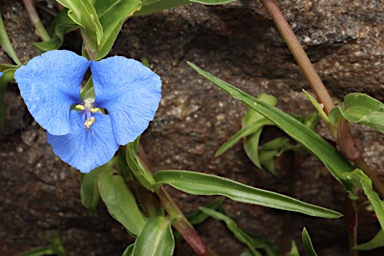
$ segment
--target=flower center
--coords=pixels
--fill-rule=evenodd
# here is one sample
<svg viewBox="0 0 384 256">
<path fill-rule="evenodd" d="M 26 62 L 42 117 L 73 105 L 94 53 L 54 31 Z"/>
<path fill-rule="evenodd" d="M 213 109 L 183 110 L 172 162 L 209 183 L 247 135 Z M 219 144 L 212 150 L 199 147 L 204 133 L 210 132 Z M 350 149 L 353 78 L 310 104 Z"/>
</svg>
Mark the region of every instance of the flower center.
<svg viewBox="0 0 384 256">
<path fill-rule="evenodd" d="M 81 110 L 84 114 L 85 120 L 84 125 L 87 130 L 89 130 L 91 126 L 95 123 L 95 116 L 94 118 L 93 114 L 99 111 L 101 109 L 97 108 L 93 108 L 92 104 L 86 101 L 84 105 L 76 105 L 76 109 L 77 109 Z"/>
</svg>

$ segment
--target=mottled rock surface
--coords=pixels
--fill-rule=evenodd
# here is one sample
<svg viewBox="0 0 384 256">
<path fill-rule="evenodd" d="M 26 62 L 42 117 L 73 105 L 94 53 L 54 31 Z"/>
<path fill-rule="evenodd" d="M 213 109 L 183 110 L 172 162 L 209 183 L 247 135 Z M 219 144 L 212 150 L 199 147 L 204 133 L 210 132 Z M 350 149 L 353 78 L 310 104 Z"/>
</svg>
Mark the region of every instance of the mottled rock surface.
<svg viewBox="0 0 384 256">
<path fill-rule="evenodd" d="M 198 75 L 185 62 L 190 61 L 255 96 L 263 92 L 275 95 L 278 99 L 278 107 L 291 114 L 305 114 L 314 111 L 300 89 L 310 89 L 270 18 L 258 1 L 244 0 L 222 6 L 205 6 L 196 4 L 151 15 L 133 18 L 125 23 L 111 54 L 117 54 L 138 59 L 147 58 L 153 70 L 163 78 L 163 98 L 156 117 L 142 138 L 142 144 L 154 169 L 181 169 L 211 173 L 236 180 L 252 186 L 288 194 L 292 173 L 292 155 L 287 154 L 277 161 L 280 176 L 262 175 L 249 161 L 239 143 L 220 157 L 214 157 L 215 151 L 240 128 L 241 118 L 247 109 Z M 7 127 L 0 137 L 0 255 L 17 255 L 33 248 L 47 244 L 47 236 L 60 229 L 64 246 L 70 255 L 120 255 L 130 240 L 123 228 L 110 217 L 102 204 L 94 216 L 90 216 L 81 204 L 79 193 L 79 173 L 60 161 L 52 152 L 45 138 L 45 131 L 32 120 L 19 95 L 16 84 L 10 83 L 6 93 Z M 384 101 L 384 6 L 382 1 L 338 0 L 279 0 L 278 3 L 307 52 L 332 96 L 338 101 L 347 93 L 355 91 L 366 93 Z M 345 196 L 341 187 L 314 157 L 304 159 L 302 170 L 297 181 L 297 197 L 302 200 L 343 212 Z M 304 226 L 308 229 L 319 255 L 347 255 L 347 239 L 344 219 L 327 220 L 292 214 L 290 232 L 294 240 L 300 245 L 300 232 Z M 224 209 L 239 225 L 252 235 L 263 236 L 275 243 L 279 243 L 285 212 L 225 200 Z M 9 37 L 21 60 L 26 61 L 38 54 L 31 42 L 39 40 L 20 1 L 3 0 L 1 12 Z M 234 239 L 221 222 L 211 220 L 197 228 L 204 241 L 220 255 L 238 255 L 247 248 Z M 352 126 L 357 143 L 380 178 L 384 178 L 381 169 L 384 164 L 383 149 L 383 136 L 367 128 Z M 214 198 L 191 196 L 169 189 L 176 201 L 187 215 L 210 202 Z M 361 221 L 360 239 L 365 242 L 376 234 L 379 224 L 367 213 Z M 66 48 L 80 50 L 76 33 L 67 36 Z M 280 134 L 276 128 L 266 130 L 265 139 Z M 11 63 L 4 52 L 0 49 L 0 62 Z M 330 137 L 321 124 L 317 129 L 325 136 Z M 41 11 L 44 22 L 49 23 L 49 15 Z M 379 250 L 376 255 L 383 255 Z"/>
</svg>

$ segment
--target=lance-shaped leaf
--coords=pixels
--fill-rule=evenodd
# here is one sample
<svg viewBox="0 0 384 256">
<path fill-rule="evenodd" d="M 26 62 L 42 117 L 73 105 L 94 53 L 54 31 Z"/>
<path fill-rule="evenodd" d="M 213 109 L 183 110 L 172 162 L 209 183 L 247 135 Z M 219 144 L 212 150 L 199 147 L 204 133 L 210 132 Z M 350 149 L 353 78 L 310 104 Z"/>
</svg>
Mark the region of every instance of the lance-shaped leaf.
<svg viewBox="0 0 384 256">
<path fill-rule="evenodd" d="M 381 228 L 374 238 L 367 242 L 362 244 L 360 244 L 354 247 L 353 249 L 363 251 L 372 250 L 377 248 L 384 247 L 384 232 Z"/>
<path fill-rule="evenodd" d="M 43 51 L 46 51 L 58 49 L 62 44 L 64 40 L 64 35 L 79 28 L 80 26 L 73 21 L 68 15 L 68 10 L 64 9 L 55 17 L 50 26 L 49 34 L 51 38 L 49 41 L 43 42 L 37 42 L 33 44 L 39 49 Z"/>
<path fill-rule="evenodd" d="M 191 0 L 191 2 L 192 2 L 208 5 L 219 5 L 228 3 L 236 1 L 237 0 Z"/>
<path fill-rule="evenodd" d="M 351 93 L 344 97 L 344 108 L 340 107 L 336 107 L 330 111 L 329 116 L 330 120 L 334 123 L 336 123 L 340 120 L 341 116 L 345 119 L 351 122 L 364 124 L 384 134 L 384 104 L 377 100 L 365 94 L 359 93 Z"/>
<path fill-rule="evenodd" d="M 305 227 L 302 232 L 302 238 L 304 249 L 306 253 L 306 255 L 311 256 L 317 256 L 317 255 L 312 244 L 311 238 L 310 237 Z"/>
<path fill-rule="evenodd" d="M 373 189 L 372 186 L 372 182 L 369 178 L 362 170 L 358 169 L 357 169 L 352 172 L 348 174 L 345 175 L 345 179 L 350 181 L 356 184 L 362 188 L 365 194 L 371 203 L 372 206 L 375 212 L 381 226 L 381 228 L 384 232 L 384 205 L 377 194 Z"/>
<path fill-rule="evenodd" d="M 100 20 L 100 23 L 103 29 L 103 36 L 100 42 L 97 53 L 96 59 L 100 59 L 106 56 L 112 47 L 121 29 L 124 22 L 137 11 L 141 9 L 141 4 L 140 0 L 104 0 L 100 1 L 97 1 L 95 7 L 98 16 Z"/>
<path fill-rule="evenodd" d="M 100 196 L 98 184 L 98 175 L 102 172 L 108 169 L 111 169 L 117 159 L 115 158 L 114 158 L 106 164 L 95 169 L 88 173 L 81 173 L 81 188 L 80 192 L 82 204 L 86 207 L 92 215 L 95 211 L 97 207 L 100 200 Z"/>
<path fill-rule="evenodd" d="M 272 256 L 277 254 L 277 248 L 270 243 L 265 240 L 254 237 L 246 233 L 245 231 L 238 227 L 236 223 L 230 218 L 224 214 L 215 210 L 203 207 L 200 207 L 200 210 L 211 217 L 221 221 L 225 222 L 228 229 L 233 233 L 237 240 L 247 245 L 251 252 L 255 255 L 263 255 L 257 250 L 260 249 L 265 250 L 268 256 Z"/>
<path fill-rule="evenodd" d="M 321 160 L 336 179 L 343 185 L 346 190 L 351 192 L 350 184 L 344 180 L 343 174 L 350 172 L 354 169 L 349 162 L 341 155 L 339 151 L 332 146 L 312 130 L 294 118 L 276 108 L 249 95 L 237 88 L 223 81 L 209 73 L 201 69 L 192 63 L 188 63 L 190 66 L 203 76 L 238 100 L 257 111 L 268 118 L 293 139 L 305 147 L 310 152 Z"/>
<path fill-rule="evenodd" d="M 22 64 L 13 48 L 6 31 L 4 25 L 2 17 L 0 11 L 0 46 L 16 64 L 20 65 Z M 1 9 L 1 5 L 0 7 Z"/>
<path fill-rule="evenodd" d="M 137 256 L 172 256 L 175 247 L 173 233 L 172 234 L 171 224 L 170 220 L 164 217 L 154 217 L 149 219 L 148 219 L 140 233 L 136 239 L 132 255 Z"/>
<path fill-rule="evenodd" d="M 82 30 L 87 37 L 82 39 L 89 41 L 93 48 L 94 51 L 100 43 L 102 39 L 103 35 L 103 30 L 99 20 L 95 9 L 90 0 L 56 0 L 62 5 L 69 9 L 68 11 L 68 15 L 74 22 L 82 27 Z"/>
<path fill-rule="evenodd" d="M 153 178 L 152 174 L 146 168 L 142 163 L 136 152 L 137 152 L 139 145 L 139 138 L 132 142 L 127 144 L 126 149 L 126 160 L 129 167 L 132 172 L 138 181 L 147 189 L 153 192 L 154 190 L 153 186 L 151 185 L 155 184 L 155 180 Z"/>
<path fill-rule="evenodd" d="M 118 172 L 112 169 L 108 169 L 100 173 L 98 177 L 100 195 L 102 199 L 106 205 L 108 210 L 112 217 L 113 217 L 118 221 L 132 234 L 136 236 L 139 234 L 145 223 L 146 219 L 142 213 L 139 209 L 134 197 L 132 193 L 128 188 L 123 179 Z"/>
<path fill-rule="evenodd" d="M 148 1 L 143 1 L 143 5 L 141 10 L 137 12 L 134 13 L 134 16 L 149 14 L 163 10 L 174 8 L 192 3 L 188 0 L 160 0 L 156 1 L 152 0 L 146 0 Z"/>
<path fill-rule="evenodd" d="M 248 186 L 232 180 L 212 175 L 195 172 L 184 171 L 180 170 L 163 170 L 155 173 L 154 177 L 158 185 L 167 184 L 172 186 L 184 192 L 196 195 L 219 195 L 227 197 L 235 201 L 252 204 L 284 210 L 298 212 L 312 216 L 327 218 L 338 218 L 342 216 L 341 214 L 335 211 L 303 202 L 287 196 L 273 192 Z"/>
</svg>

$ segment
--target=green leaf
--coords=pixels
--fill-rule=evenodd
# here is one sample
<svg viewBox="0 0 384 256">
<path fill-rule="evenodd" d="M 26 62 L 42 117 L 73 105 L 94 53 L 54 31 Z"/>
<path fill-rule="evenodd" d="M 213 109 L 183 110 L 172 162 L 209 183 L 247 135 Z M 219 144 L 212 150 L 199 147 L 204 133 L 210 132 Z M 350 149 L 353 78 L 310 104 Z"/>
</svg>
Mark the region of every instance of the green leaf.
<svg viewBox="0 0 384 256">
<path fill-rule="evenodd" d="M 103 36 L 103 29 L 99 20 L 95 9 L 90 0 L 81 0 L 83 1 L 75 0 L 56 0 L 62 5 L 69 9 L 68 12 L 68 16 L 77 24 L 81 26 L 83 34 L 86 38 L 82 37 L 85 42 L 90 42 L 86 45 L 89 45 L 93 48 L 89 50 L 96 50 L 98 45 L 100 44 Z"/>
<path fill-rule="evenodd" d="M 98 174 L 110 167 L 101 166 L 93 170 L 89 173 L 85 174 L 81 174 L 81 188 L 80 192 L 82 204 L 85 206 L 92 215 L 95 212 L 97 207 L 100 200 L 100 197 L 98 185 Z"/>
<path fill-rule="evenodd" d="M 336 107 L 329 112 L 329 117 L 332 123 L 336 123 L 340 120 L 341 116 L 347 120 L 354 123 L 359 123 L 364 124 L 384 134 L 384 104 L 377 100 L 365 94 L 359 93 L 352 93 L 345 96 L 344 101 L 344 108 Z"/>
<path fill-rule="evenodd" d="M 205 221 L 209 216 L 205 213 L 199 209 L 196 213 L 189 217 L 188 218 L 189 223 L 192 225 L 200 224 L 201 223 Z M 209 204 L 204 208 L 206 208 L 214 210 L 218 210 L 222 211 L 222 205 L 224 201 L 225 198 L 221 197 L 216 199 L 211 203 Z"/>
<path fill-rule="evenodd" d="M 49 41 L 43 42 L 35 42 L 34 45 L 39 49 L 42 51 L 48 51 L 58 49 L 62 44 L 64 40 L 64 35 L 70 32 L 80 28 L 80 26 L 75 23 L 68 15 L 68 10 L 64 9 L 56 16 L 50 25 L 50 29 L 49 33 L 51 38 Z"/>
<path fill-rule="evenodd" d="M 276 176 L 277 174 L 275 168 L 274 162 L 275 158 L 279 156 L 283 153 L 295 147 L 291 145 L 289 141 L 289 138 L 285 137 L 280 137 L 275 139 L 264 144 L 259 150 L 260 162 L 266 169 L 274 175 Z"/>
<path fill-rule="evenodd" d="M 133 195 L 126 185 L 122 177 L 118 173 L 118 172 L 112 169 L 108 169 L 98 174 L 98 180 L 100 195 L 102 199 L 106 205 L 109 212 L 111 216 L 121 223 L 130 233 L 136 236 L 139 234 L 145 223 L 146 219 L 140 211 Z"/>
<path fill-rule="evenodd" d="M 243 252 L 240 256 L 254 256 L 254 254 L 250 251 L 245 251 L 247 252 Z"/>
<path fill-rule="evenodd" d="M 296 244 L 295 241 L 292 241 L 291 245 L 291 249 L 287 256 L 300 256 L 300 254 Z"/>
<path fill-rule="evenodd" d="M 351 116 L 351 119 L 355 118 L 355 122 L 359 121 L 359 119 L 366 115 L 370 114 L 374 112 L 383 112 L 384 104 L 377 100 L 365 94 L 359 93 L 351 93 L 344 97 L 344 108 L 347 114 Z M 352 119 L 351 122 L 353 122 Z"/>
<path fill-rule="evenodd" d="M 133 251 L 133 256 L 168 256 L 166 255 L 172 256 L 174 250 L 175 244 L 170 222 L 167 218 L 163 217 L 155 217 L 148 219 L 140 233 L 136 239 Z"/>
<path fill-rule="evenodd" d="M 43 247 L 37 248 L 21 254 L 18 256 L 37 256 L 54 255 L 55 253 L 55 251 L 49 246 L 45 247 Z"/>
<path fill-rule="evenodd" d="M 85 173 L 81 173 L 81 187 L 80 192 L 82 204 L 86 207 L 88 211 L 92 214 L 95 212 L 100 200 L 100 196 L 98 184 L 98 175 L 102 172 L 108 169 L 111 169 L 115 163 L 117 159 L 118 158 L 114 157 L 107 163 L 100 167 L 96 168 L 89 173 L 83 174 Z"/>
<path fill-rule="evenodd" d="M 134 244 L 132 244 L 128 246 L 124 251 L 122 255 L 123 256 L 132 256 L 133 254 L 133 252 Z"/>
<path fill-rule="evenodd" d="M 252 236 L 248 235 L 245 231 L 238 227 L 234 221 L 230 218 L 224 214 L 215 210 L 203 207 L 200 207 L 200 210 L 211 217 L 225 222 L 228 229 L 233 233 L 237 240 L 247 245 L 253 255 L 260 255 L 262 254 L 256 250 L 258 249 L 262 249 L 267 251 L 267 255 L 277 255 L 277 248 L 273 246 L 269 243 L 261 239 L 257 239 Z"/>
<path fill-rule="evenodd" d="M 273 125 L 273 122 L 263 116 L 253 109 L 249 109 L 242 119 L 242 129 L 237 132 L 236 134 L 220 147 L 215 156 L 219 156 L 226 151 L 241 139 L 247 137 L 244 142 L 243 146 L 246 153 L 250 160 L 261 170 L 263 169 L 260 163 L 258 150 L 259 144 L 259 140 L 263 127 L 267 125 Z M 274 96 L 262 93 L 258 97 L 258 99 L 267 103 L 274 106 L 278 102 Z"/>
<path fill-rule="evenodd" d="M 323 106 L 319 104 L 315 98 L 305 90 L 302 90 L 311 102 L 316 109 L 318 113 L 324 122 L 329 123 L 330 121 L 326 113 L 324 112 L 323 107 Z"/>
<path fill-rule="evenodd" d="M 384 232 L 384 205 L 377 194 L 373 189 L 372 186 L 372 182 L 369 178 L 363 171 L 359 169 L 355 169 L 354 171 L 346 175 L 345 174 L 345 179 L 361 186 L 365 194 L 369 200 L 375 212 L 381 226 L 381 228 Z"/>
<path fill-rule="evenodd" d="M 137 11 L 141 9 L 141 4 L 140 0 L 98 0 L 95 5 L 96 11 L 100 20 L 100 23 L 103 29 L 103 36 L 100 41 L 100 45 L 98 48 L 95 59 L 100 59 L 104 57 L 108 54 L 114 43 L 121 29 L 124 22 Z"/>
<path fill-rule="evenodd" d="M 133 142 L 127 144 L 126 149 L 126 159 L 129 167 L 132 172 L 138 181 L 147 189 L 153 192 L 155 191 L 154 187 L 155 181 L 152 175 L 142 163 L 136 153 L 139 145 L 139 137 Z"/>
<path fill-rule="evenodd" d="M 259 144 L 260 138 L 264 124 L 265 125 L 273 125 L 273 122 L 269 121 L 268 120 L 268 124 L 267 123 L 263 123 L 256 132 L 248 136 L 245 140 L 243 144 L 244 151 L 245 151 L 248 157 L 252 162 L 260 171 L 264 172 L 264 169 L 260 161 L 259 150 Z"/>
<path fill-rule="evenodd" d="M 136 16 L 148 14 L 156 12 L 163 10 L 174 8 L 192 3 L 188 0 L 159 0 L 157 1 L 151 1 L 142 6 L 142 9 L 134 13 L 134 16 Z"/>
<path fill-rule="evenodd" d="M 196 195 L 221 195 L 229 198 L 235 201 L 240 202 L 247 203 L 284 210 L 298 212 L 312 216 L 327 218 L 338 218 L 342 215 L 338 212 L 321 207 L 309 204 L 287 196 L 265 190 L 254 188 L 229 179 L 207 174 L 177 170 L 163 170 L 155 173 L 154 177 L 157 183 L 157 185 L 168 184 L 184 192 Z"/>
<path fill-rule="evenodd" d="M 380 247 L 384 247 L 384 232 L 381 228 L 379 231 L 373 239 L 366 243 L 361 244 L 356 246 L 353 248 L 354 250 L 365 251 L 375 249 Z"/>
<path fill-rule="evenodd" d="M 306 229 L 307 228 L 303 228 L 302 233 L 302 240 L 304 248 L 305 251 L 307 256 L 317 256 L 317 255 L 312 244 L 312 242 L 308 233 Z"/>
<path fill-rule="evenodd" d="M 192 2 L 208 5 L 215 5 L 224 4 L 232 2 L 234 2 L 237 0 L 191 0 L 191 2 Z"/>
<path fill-rule="evenodd" d="M 292 117 L 286 114 L 280 110 L 245 93 L 239 89 L 215 77 L 211 74 L 204 71 L 192 63 L 187 63 L 200 74 L 228 93 L 233 97 L 238 100 L 257 111 L 268 118 L 293 139 L 305 147 L 310 152 L 321 160 L 332 174 L 344 187 L 347 191 L 351 191 L 350 185 L 343 179 L 343 174 L 352 171 L 353 169 L 352 165 L 339 153 L 340 152 L 309 128 Z"/>
<path fill-rule="evenodd" d="M 66 256 L 67 254 L 62 244 L 60 239 L 60 235 L 59 231 L 56 231 L 53 235 L 48 238 L 50 242 L 49 246 L 37 248 L 27 252 L 19 255 L 20 256 L 40 256 L 49 255 Z"/>
<path fill-rule="evenodd" d="M 240 140 L 245 137 L 255 133 L 260 130 L 263 126 L 268 125 L 273 125 L 273 123 L 267 119 L 263 118 L 259 120 L 252 123 L 245 127 L 244 127 L 240 130 L 232 137 L 219 148 L 215 155 L 216 157 L 222 154 L 235 144 Z"/>
<path fill-rule="evenodd" d="M 20 65 L 22 64 L 13 48 L 6 31 L 4 25 L 2 17 L 0 11 L 0 45 L 1 47 L 16 64 Z M 1 5 L 0 7 L 1 9 Z"/>
</svg>

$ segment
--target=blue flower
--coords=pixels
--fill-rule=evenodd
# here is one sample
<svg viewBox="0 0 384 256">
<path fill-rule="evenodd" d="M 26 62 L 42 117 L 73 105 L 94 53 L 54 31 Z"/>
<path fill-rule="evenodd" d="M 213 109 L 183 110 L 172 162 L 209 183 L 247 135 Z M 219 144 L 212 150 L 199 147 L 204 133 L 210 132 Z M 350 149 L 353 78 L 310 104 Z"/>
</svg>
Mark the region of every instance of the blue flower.
<svg viewBox="0 0 384 256">
<path fill-rule="evenodd" d="M 33 117 L 47 132 L 47 140 L 52 147 L 54 153 L 67 163 L 85 173 L 108 162 L 114 155 L 120 145 L 124 145 L 135 140 L 148 127 L 149 122 L 153 119 L 161 98 L 161 82 L 160 77 L 138 61 L 119 56 L 115 56 L 99 61 L 90 61 L 72 52 L 63 50 L 53 50 L 45 53 L 30 60 L 27 65 L 19 68 L 15 73 L 15 79 L 19 86 L 21 96 Z M 91 71 L 96 99 L 94 100 L 86 99 L 82 100 L 80 96 L 81 87 L 84 76 L 88 69 Z"/>
<path fill-rule="evenodd" d="M 0 72 L 0 77 L 2 77 L 3 73 L 4 72 Z"/>
</svg>

